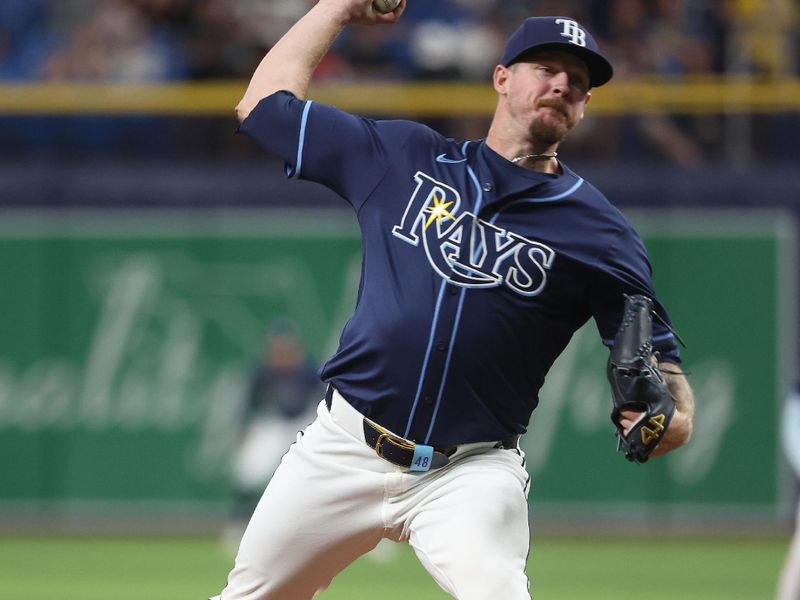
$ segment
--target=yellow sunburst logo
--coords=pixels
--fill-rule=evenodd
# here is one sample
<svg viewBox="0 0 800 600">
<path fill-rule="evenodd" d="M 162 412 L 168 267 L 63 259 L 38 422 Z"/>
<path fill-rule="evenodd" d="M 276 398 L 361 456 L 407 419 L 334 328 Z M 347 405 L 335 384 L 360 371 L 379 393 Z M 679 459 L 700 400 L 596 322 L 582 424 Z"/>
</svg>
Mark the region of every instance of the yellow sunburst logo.
<svg viewBox="0 0 800 600">
<path fill-rule="evenodd" d="M 445 219 L 454 219 L 454 216 L 447 210 L 454 202 L 443 202 L 443 198 L 434 192 L 433 197 L 433 205 L 424 209 L 429 215 L 425 225 L 426 230 L 434 221 L 442 222 Z"/>
</svg>

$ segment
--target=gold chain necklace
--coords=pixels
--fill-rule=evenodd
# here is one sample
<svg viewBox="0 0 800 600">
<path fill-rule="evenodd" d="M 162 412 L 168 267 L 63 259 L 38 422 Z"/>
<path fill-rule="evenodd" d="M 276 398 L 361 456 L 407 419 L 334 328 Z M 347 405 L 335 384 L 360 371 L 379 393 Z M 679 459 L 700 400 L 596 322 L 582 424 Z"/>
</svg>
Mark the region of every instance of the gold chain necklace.
<svg viewBox="0 0 800 600">
<path fill-rule="evenodd" d="M 512 158 L 510 162 L 514 164 L 526 159 L 530 158 L 545 159 L 556 158 L 558 154 L 554 152 L 551 154 L 529 154 L 516 157 Z"/>
</svg>

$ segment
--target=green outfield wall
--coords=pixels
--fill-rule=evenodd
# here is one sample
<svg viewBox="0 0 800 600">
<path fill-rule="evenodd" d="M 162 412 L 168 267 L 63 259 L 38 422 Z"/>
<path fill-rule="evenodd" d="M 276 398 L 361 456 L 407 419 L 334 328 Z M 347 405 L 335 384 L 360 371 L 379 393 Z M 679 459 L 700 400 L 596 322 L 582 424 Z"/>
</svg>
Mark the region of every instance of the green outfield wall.
<svg viewBox="0 0 800 600">
<path fill-rule="evenodd" d="M 0 220 L 0 272 L 2 276 L 0 331 L 0 512 L 45 514 L 66 510 L 134 510 L 164 513 L 179 507 L 224 507 L 230 495 L 229 466 L 247 377 L 259 355 L 265 327 L 276 316 L 292 317 L 317 364 L 329 356 L 354 305 L 360 269 L 360 245 L 354 219 L 346 213 L 202 212 L 98 212 L 40 213 L 5 211 Z M 645 238 L 654 265 L 656 285 L 688 347 L 684 354 L 698 398 L 694 443 L 674 455 L 639 467 L 625 462 L 614 450 L 604 363 L 607 353 L 592 322 L 579 332 L 551 374 L 523 444 L 533 478 L 531 497 L 541 514 L 635 512 L 647 507 L 697 515 L 741 514 L 778 515 L 786 497 L 776 426 L 795 339 L 794 225 L 784 213 L 631 213 L 632 217 Z"/>
</svg>

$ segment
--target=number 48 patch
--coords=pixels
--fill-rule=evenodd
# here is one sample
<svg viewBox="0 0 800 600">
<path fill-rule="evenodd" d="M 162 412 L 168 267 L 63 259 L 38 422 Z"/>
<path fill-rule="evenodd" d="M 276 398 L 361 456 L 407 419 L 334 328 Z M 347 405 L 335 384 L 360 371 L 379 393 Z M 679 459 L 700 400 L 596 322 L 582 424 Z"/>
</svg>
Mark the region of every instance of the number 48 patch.
<svg viewBox="0 0 800 600">
<path fill-rule="evenodd" d="M 417 444 L 414 448 L 414 453 L 410 468 L 411 471 L 426 471 L 430 470 L 434 450 L 432 446 Z"/>
</svg>

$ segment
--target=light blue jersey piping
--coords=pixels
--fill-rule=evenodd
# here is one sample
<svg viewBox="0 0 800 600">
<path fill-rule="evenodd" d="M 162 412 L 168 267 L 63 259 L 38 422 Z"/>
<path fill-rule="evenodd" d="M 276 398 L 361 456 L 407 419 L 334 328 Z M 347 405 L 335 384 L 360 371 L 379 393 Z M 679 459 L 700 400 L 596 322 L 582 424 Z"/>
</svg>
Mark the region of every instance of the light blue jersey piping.
<svg viewBox="0 0 800 600">
<path fill-rule="evenodd" d="M 424 443 L 428 443 L 433 430 L 441 403 L 451 362 L 453 350 L 460 322 L 466 291 L 467 290 L 462 288 L 451 335 L 440 386 L 437 396 L 434 409 Z M 483 191 L 473 170 L 470 166 L 467 166 L 468 173 L 476 188 L 478 195 L 478 199 L 475 209 L 475 215 L 479 214 L 483 201 Z M 440 292 L 444 293 L 444 287 Z"/>
<path fill-rule="evenodd" d="M 447 281 L 443 279 L 440 289 L 436 304 L 429 337 L 429 341 L 427 346 L 415 397 L 403 437 L 408 437 L 415 412 L 417 408 L 425 375 L 427 369 L 439 316 L 439 312 L 444 294 Z"/>
<path fill-rule="evenodd" d="M 299 137 L 298 144 L 297 157 L 296 159 L 294 173 L 289 172 L 289 167 L 287 164 L 287 174 L 291 177 L 299 177 L 301 171 L 307 122 L 311 106 L 313 102 L 309 100 L 306 103 L 302 114 Z"/>
<path fill-rule="evenodd" d="M 572 194 L 584 184 L 584 178 L 578 178 L 578 180 L 571 188 L 564 192 L 553 196 L 538 198 L 524 198 L 513 201 L 507 204 L 503 209 L 506 209 L 511 206 L 522 203 L 537 203 L 557 201 L 566 197 Z M 499 214 L 499 213 L 492 219 L 491 223 L 493 224 Z"/>
</svg>

